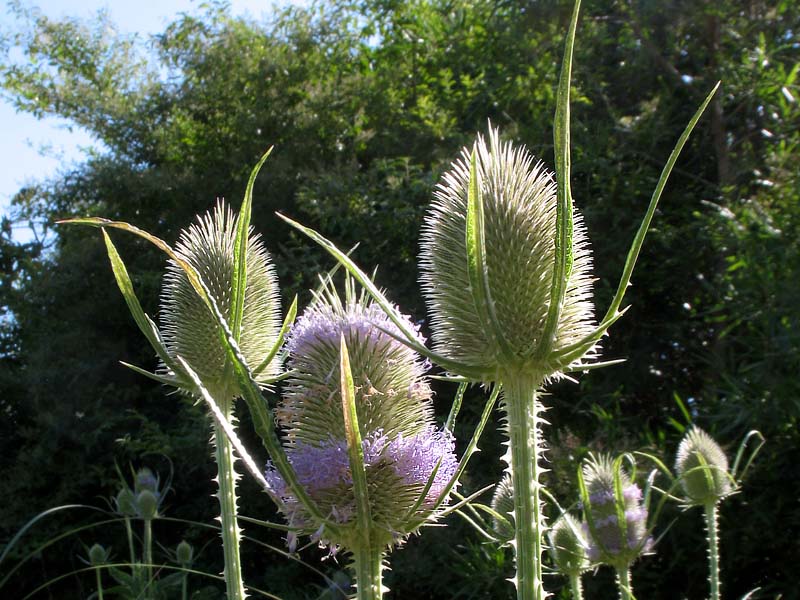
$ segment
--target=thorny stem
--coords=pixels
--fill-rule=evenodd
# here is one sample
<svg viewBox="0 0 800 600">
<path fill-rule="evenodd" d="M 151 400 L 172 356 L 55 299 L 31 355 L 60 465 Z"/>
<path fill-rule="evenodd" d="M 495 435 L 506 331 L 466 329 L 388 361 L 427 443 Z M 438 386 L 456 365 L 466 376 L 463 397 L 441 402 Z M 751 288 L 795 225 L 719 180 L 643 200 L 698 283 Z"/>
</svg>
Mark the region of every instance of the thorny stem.
<svg viewBox="0 0 800 600">
<path fill-rule="evenodd" d="M 633 600 L 631 575 L 629 563 L 622 566 L 616 566 L 616 579 L 619 591 L 620 600 Z"/>
<path fill-rule="evenodd" d="M 712 502 L 705 505 L 705 514 L 707 533 L 709 564 L 709 579 L 711 596 L 711 600 L 719 600 L 720 596 L 719 548 L 717 522 L 717 506 L 716 502 Z"/>
<path fill-rule="evenodd" d="M 583 595 L 581 575 L 578 573 L 573 573 L 569 575 L 569 580 L 572 598 L 574 600 L 583 600 Z"/>
<path fill-rule="evenodd" d="M 356 600 L 381 600 L 383 592 L 382 580 L 383 558 L 383 550 L 379 548 L 370 547 L 370 543 L 366 543 L 361 548 L 353 550 L 353 566 L 355 573 L 357 593 Z"/>
<path fill-rule="evenodd" d="M 137 562 L 136 558 L 134 545 L 133 534 L 131 523 L 131 519 L 129 517 L 125 517 L 124 522 L 125 522 L 126 532 L 128 540 L 128 544 L 130 559 L 130 563 L 134 572 L 134 576 L 138 578 L 137 569 Z"/>
<path fill-rule="evenodd" d="M 542 580 L 542 553 L 545 524 L 540 497 L 539 467 L 540 441 L 540 407 L 536 392 L 542 381 L 540 377 L 524 376 L 511 376 L 504 381 L 504 408 L 507 413 L 510 461 L 509 468 L 511 472 L 514 492 L 515 539 L 517 600 L 542 600 L 546 597 Z"/>
<path fill-rule="evenodd" d="M 143 560 L 145 565 L 146 581 L 146 586 L 149 587 L 153 582 L 153 575 L 152 542 L 152 520 L 145 517 L 143 527 L 144 527 L 143 548 Z"/>
<path fill-rule="evenodd" d="M 97 596 L 98 600 L 103 600 L 104 596 L 103 594 L 103 590 L 101 574 L 101 568 L 95 568 L 96 575 L 97 589 Z"/>
<path fill-rule="evenodd" d="M 241 535 L 237 520 L 236 474 L 234 467 L 234 457 L 232 444 L 222 428 L 215 419 L 214 423 L 215 457 L 218 469 L 218 482 L 219 488 L 218 497 L 220 505 L 224 561 L 224 575 L 228 600 L 243 600 L 245 596 L 242 574 L 239 548 Z M 233 399 L 226 394 L 217 394 L 218 404 L 227 421 L 231 422 L 233 415 Z"/>
</svg>

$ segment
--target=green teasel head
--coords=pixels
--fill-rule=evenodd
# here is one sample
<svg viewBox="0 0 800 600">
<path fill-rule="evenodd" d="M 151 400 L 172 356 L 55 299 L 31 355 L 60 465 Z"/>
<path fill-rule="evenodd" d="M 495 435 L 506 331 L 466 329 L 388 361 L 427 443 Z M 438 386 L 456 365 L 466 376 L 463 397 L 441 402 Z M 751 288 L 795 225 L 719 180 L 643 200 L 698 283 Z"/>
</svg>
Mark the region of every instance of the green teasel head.
<svg viewBox="0 0 800 600">
<path fill-rule="evenodd" d="M 692 427 L 687 433 L 681 442 L 678 449 L 675 466 L 687 503 L 691 505 L 702 505 L 713 504 L 731 494 L 735 488 L 732 477 L 729 472 L 729 465 L 727 457 L 721 447 L 705 432 L 697 427 Z"/>
<path fill-rule="evenodd" d="M 161 314 L 164 344 L 171 357 L 181 356 L 196 372 L 206 387 L 217 392 L 230 394 L 234 379 L 231 370 L 226 370 L 226 350 L 220 339 L 218 322 L 207 305 L 190 282 L 183 268 L 170 259 L 162 291 Z M 215 208 L 181 233 L 175 252 L 197 272 L 222 316 L 229 321 L 232 311 L 237 217 L 222 201 Z M 278 337 L 280 326 L 279 288 L 271 259 L 260 237 L 250 229 L 246 247 L 246 284 L 238 345 L 248 363 L 257 365 L 269 354 Z M 274 361 L 256 375 L 257 381 L 268 381 L 276 375 L 279 365 Z"/>
<path fill-rule="evenodd" d="M 507 543 L 513 540 L 515 536 L 514 515 L 514 491 L 512 479 L 510 474 L 507 472 L 495 488 L 490 505 L 492 510 L 496 513 L 493 517 L 492 522 L 492 528 L 499 541 Z"/>
<path fill-rule="evenodd" d="M 579 575 L 586 571 L 590 568 L 590 562 L 587 555 L 589 545 L 586 539 L 585 532 L 586 528 L 574 517 L 568 513 L 563 513 L 555 522 L 548 534 L 551 556 L 556 567 L 563 574 L 568 576 Z"/>
<path fill-rule="evenodd" d="M 498 129 L 489 129 L 488 140 L 479 135 L 472 149 L 465 148 L 438 185 L 422 231 L 421 280 L 431 316 L 434 350 L 447 358 L 486 373 L 491 380 L 499 372 L 534 372 L 548 377 L 566 367 L 553 358 L 558 351 L 581 341 L 596 329 L 592 299 L 591 252 L 581 215 L 573 208 L 571 237 L 557 251 L 557 189 L 555 177 L 523 147 L 501 141 Z M 566 245 L 572 245 L 563 298 L 559 311 L 550 311 L 556 264 Z"/>
</svg>

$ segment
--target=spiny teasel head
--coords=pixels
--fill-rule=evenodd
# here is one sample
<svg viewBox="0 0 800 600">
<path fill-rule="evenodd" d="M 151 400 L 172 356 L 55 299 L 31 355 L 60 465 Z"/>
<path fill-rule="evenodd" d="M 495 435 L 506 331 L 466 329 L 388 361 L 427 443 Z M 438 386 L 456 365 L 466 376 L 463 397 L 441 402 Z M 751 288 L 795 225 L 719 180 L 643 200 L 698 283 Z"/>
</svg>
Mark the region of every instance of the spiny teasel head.
<svg viewBox="0 0 800 600">
<path fill-rule="evenodd" d="M 590 565 L 587 554 L 589 545 L 585 537 L 585 527 L 574 517 L 568 513 L 563 513 L 556 521 L 548 533 L 551 557 L 558 570 L 563 574 L 568 576 L 579 575 L 589 569 Z"/>
<path fill-rule="evenodd" d="M 735 491 L 730 474 L 728 460 L 723 450 L 710 436 L 698 427 L 692 427 L 687 433 L 681 442 L 678 449 L 675 468 L 689 505 L 697 505 L 713 504 Z"/>
<path fill-rule="evenodd" d="M 292 328 L 287 343 L 288 363 L 291 373 L 276 417 L 286 433 L 285 450 L 299 481 L 324 514 L 341 525 L 339 537 L 325 537 L 332 546 L 352 547 L 358 538 L 353 481 L 348 455 L 340 383 L 340 344 L 343 337 L 347 348 L 354 385 L 356 412 L 362 444 L 370 508 L 371 532 L 385 547 L 415 530 L 431 513 L 457 468 L 452 435 L 434 426 L 430 387 L 424 376 L 426 365 L 413 351 L 387 333 L 397 330 L 385 314 L 364 296 L 357 297 L 348 278 L 345 299 L 341 299 L 330 281 L 326 281 L 321 292 Z M 295 498 L 278 472 L 270 465 L 265 476 L 291 525 L 309 534 L 320 527 Z M 431 484 L 418 506 L 417 502 L 431 477 Z"/>
<path fill-rule="evenodd" d="M 362 441 L 362 447 L 370 507 L 370 541 L 381 548 L 400 542 L 430 516 L 438 500 L 457 469 L 454 440 L 450 433 L 430 425 L 412 436 L 398 435 L 392 439 L 381 431 L 370 432 Z M 339 525 L 338 534 L 332 535 L 321 527 L 297 500 L 284 480 L 271 464 L 267 466 L 266 479 L 290 525 L 301 533 L 310 534 L 333 548 L 354 548 L 364 536 L 356 521 L 355 497 L 346 440 L 331 437 L 326 441 L 308 444 L 301 441 L 286 448 L 287 455 L 300 483 L 324 514 Z M 432 481 L 421 502 L 416 504 L 432 475 Z M 296 533 L 287 539 L 291 548 L 296 541 Z"/>
<path fill-rule="evenodd" d="M 552 174 L 523 147 L 501 142 L 499 131 L 490 127 L 488 141 L 479 135 L 474 146 L 479 195 L 483 214 L 485 249 L 485 293 L 471 282 L 467 245 L 468 202 L 472 150 L 466 147 L 438 185 L 422 231 L 421 253 L 422 287 L 428 303 L 435 350 L 446 357 L 491 373 L 504 369 L 532 371 L 545 376 L 555 375 L 564 365 L 553 364 L 548 355 L 586 336 L 594 327 L 590 248 L 581 216 L 574 210 L 573 263 L 567 279 L 565 296 L 553 339 L 543 341 L 548 351 L 543 355 L 541 350 L 548 315 L 556 254 L 556 183 Z"/>
<path fill-rule="evenodd" d="M 401 433 L 407 436 L 419 433 L 426 429 L 432 420 L 431 389 L 424 375 L 427 365 L 415 352 L 385 332 L 401 333 L 382 310 L 363 294 L 357 297 L 349 277 L 346 282 L 346 297 L 342 301 L 331 281 L 325 281 L 322 289 L 290 330 L 286 347 L 290 373 L 277 417 L 292 442 L 319 443 L 331 439 L 346 439 L 342 411 L 339 364 L 340 358 L 340 339 L 343 334 L 348 349 L 354 383 L 359 426 L 362 436 L 378 431 L 392 439 Z"/>
<path fill-rule="evenodd" d="M 231 383 L 223 379 L 226 352 L 220 340 L 217 322 L 180 267 L 170 260 L 162 291 L 161 314 L 164 341 L 171 356 L 181 356 L 192 368 L 208 388 L 216 392 L 223 392 Z M 175 251 L 194 268 L 208 289 L 223 317 L 229 320 L 231 315 L 235 241 L 237 220 L 232 211 L 221 201 L 214 209 L 182 232 Z M 257 366 L 269 352 L 277 339 L 280 327 L 278 285 L 273 265 L 260 237 L 251 231 L 247 241 L 246 268 L 246 285 L 239 346 L 249 365 Z M 277 361 L 256 375 L 257 380 L 264 381 L 277 375 Z"/>
<path fill-rule="evenodd" d="M 647 525 L 648 511 L 642 502 L 642 490 L 636 483 L 632 482 L 627 472 L 608 456 L 590 456 L 583 466 L 583 475 L 588 495 L 588 505 L 584 506 L 585 517 L 584 532 L 589 543 L 587 553 L 588 558 L 592 561 L 617 566 L 628 566 L 641 555 L 651 551 L 653 544 Z"/>
</svg>

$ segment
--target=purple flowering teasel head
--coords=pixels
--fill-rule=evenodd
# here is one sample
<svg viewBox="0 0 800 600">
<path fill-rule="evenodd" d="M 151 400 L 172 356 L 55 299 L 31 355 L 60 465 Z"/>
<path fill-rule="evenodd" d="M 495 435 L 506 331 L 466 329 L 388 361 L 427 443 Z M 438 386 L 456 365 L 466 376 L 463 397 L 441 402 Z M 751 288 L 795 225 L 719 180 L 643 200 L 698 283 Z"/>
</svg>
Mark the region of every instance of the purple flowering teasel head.
<svg viewBox="0 0 800 600">
<path fill-rule="evenodd" d="M 321 529 L 270 464 L 265 475 L 291 526 L 303 533 L 316 534 L 333 547 L 352 548 L 361 534 L 357 531 L 355 490 L 348 454 L 340 385 L 340 340 L 344 337 L 349 355 L 370 507 L 371 539 L 384 547 L 401 540 L 430 516 L 438 500 L 458 468 L 451 434 L 434 427 L 430 387 L 424 376 L 426 365 L 414 352 L 382 330 L 394 331 L 394 327 L 382 311 L 363 296 L 357 297 L 348 278 L 344 302 L 329 280 L 294 326 L 287 339 L 288 366 L 291 373 L 276 415 L 285 433 L 284 447 L 298 480 L 324 515 L 339 525 L 336 538 Z"/>
<path fill-rule="evenodd" d="M 421 283 L 429 307 L 435 352 L 493 376 L 498 370 L 531 371 L 546 377 L 556 374 L 563 365 L 552 364 L 549 355 L 582 339 L 596 328 L 592 298 L 591 253 L 581 215 L 574 209 L 573 260 L 552 345 L 543 356 L 541 350 L 550 304 L 550 297 L 556 258 L 556 184 L 554 176 L 523 147 L 501 142 L 499 130 L 489 128 L 488 140 L 479 135 L 474 147 L 477 187 L 483 214 L 485 274 L 485 298 L 479 296 L 476 283 L 471 277 L 467 246 L 468 228 L 468 199 L 471 175 L 471 149 L 465 148 L 437 187 L 421 235 Z"/>
<path fill-rule="evenodd" d="M 607 455 L 599 456 L 590 456 L 583 466 L 582 472 L 588 497 L 588 503 L 584 499 L 584 512 L 586 520 L 584 524 L 584 532 L 589 543 L 587 555 L 591 561 L 619 567 L 627 567 L 640 556 L 651 551 L 654 544 L 647 526 L 648 511 L 642 502 L 642 489 L 633 482 L 627 472 Z"/>
<path fill-rule="evenodd" d="M 350 358 L 355 390 L 359 426 L 363 437 L 378 430 L 391 439 L 401 433 L 407 436 L 422 432 L 432 420 L 431 389 L 424 376 L 428 366 L 415 352 L 385 332 L 398 332 L 397 328 L 380 308 L 364 296 L 357 297 L 348 277 L 345 301 L 341 299 L 330 281 L 326 282 L 311 304 L 292 327 L 287 340 L 287 362 L 290 372 L 282 402 L 277 411 L 278 421 L 286 430 L 290 442 L 316 443 L 345 438 L 344 422 L 342 414 L 339 365 L 340 357 L 340 337 L 344 335 Z"/>
</svg>

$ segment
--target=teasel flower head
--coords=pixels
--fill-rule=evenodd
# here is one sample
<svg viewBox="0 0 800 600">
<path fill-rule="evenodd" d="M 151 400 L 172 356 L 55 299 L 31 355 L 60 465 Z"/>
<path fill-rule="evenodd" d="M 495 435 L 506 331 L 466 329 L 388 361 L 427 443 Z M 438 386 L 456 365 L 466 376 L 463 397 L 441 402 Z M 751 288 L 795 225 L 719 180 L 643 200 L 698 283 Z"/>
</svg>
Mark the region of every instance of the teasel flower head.
<svg viewBox="0 0 800 600">
<path fill-rule="evenodd" d="M 648 525 L 648 511 L 642 502 L 642 489 L 632 481 L 626 471 L 608 456 L 591 456 L 583 466 L 583 476 L 588 497 L 588 503 L 584 502 L 584 509 L 586 520 L 584 531 L 589 542 L 587 556 L 591 561 L 611 565 L 616 567 L 629 565 L 641 555 L 650 552 L 653 546 L 653 541 L 649 534 Z"/>
<path fill-rule="evenodd" d="M 590 566 L 587 553 L 589 546 L 585 536 L 585 527 L 569 513 L 563 513 L 555 522 L 548 534 L 550 545 L 550 551 L 554 564 L 561 573 L 568 576 L 579 575 L 588 570 Z"/>
<path fill-rule="evenodd" d="M 556 321 L 548 325 L 557 253 L 557 191 L 554 176 L 523 147 L 501 142 L 498 129 L 489 129 L 488 141 L 479 135 L 473 149 L 465 148 L 438 185 L 422 231 L 421 282 L 429 306 L 435 351 L 451 360 L 485 373 L 485 379 L 495 379 L 498 371 L 533 372 L 549 378 L 566 366 L 554 358 L 557 351 L 581 340 L 596 329 L 592 299 L 591 254 L 581 215 L 573 209 L 573 236 L 564 243 L 572 246 L 572 260 L 567 270 L 563 301 Z M 470 186 L 474 185 L 479 210 L 470 212 Z"/>
<path fill-rule="evenodd" d="M 356 297 L 352 280 L 347 278 L 346 300 L 342 301 L 330 280 L 325 281 L 322 288 L 289 332 L 287 343 L 287 365 L 291 374 L 286 383 L 283 400 L 276 413 L 291 442 L 311 444 L 326 443 L 331 439 L 343 440 L 345 436 L 340 384 L 340 339 L 343 334 L 348 348 L 355 388 L 359 424 L 363 434 L 381 431 L 383 435 L 393 439 L 399 435 L 412 436 L 423 432 L 432 421 L 431 390 L 424 374 L 429 366 L 415 352 L 389 334 L 400 332 L 382 310 L 365 296 Z M 404 317 L 409 327 L 414 327 L 408 318 Z"/>
<path fill-rule="evenodd" d="M 285 451 L 299 482 L 326 517 L 338 525 L 334 535 L 321 526 L 291 492 L 283 478 L 271 464 L 267 466 L 266 479 L 290 525 L 300 532 L 310 534 L 333 549 L 355 547 L 363 537 L 356 521 L 356 500 L 347 443 L 340 385 L 340 341 L 344 339 L 349 353 L 370 509 L 370 543 L 382 548 L 401 541 L 428 519 L 457 469 L 454 440 L 450 433 L 435 427 L 430 399 L 432 391 L 424 377 L 426 366 L 413 351 L 387 334 L 393 327 L 386 315 L 363 297 L 356 298 L 351 286 L 343 303 L 330 282 L 291 329 L 287 344 L 290 376 L 282 403 L 276 413 L 285 433 Z M 296 543 L 295 535 L 289 536 L 290 547 Z"/>
<path fill-rule="evenodd" d="M 727 457 L 722 449 L 709 435 L 699 428 L 693 426 L 687 433 L 681 442 L 678 449 L 675 468 L 685 495 L 686 500 L 689 505 L 705 505 L 715 503 L 734 492 L 733 478 L 729 473 L 729 465 Z"/>
<path fill-rule="evenodd" d="M 173 357 L 181 356 L 192 368 L 211 391 L 229 393 L 234 379 L 225 371 L 226 351 L 220 339 L 218 322 L 189 280 L 183 269 L 171 260 L 164 281 L 161 299 L 161 317 L 163 324 L 163 337 L 167 351 Z M 237 216 L 221 201 L 215 208 L 181 233 L 175 252 L 196 271 L 223 317 L 228 321 L 231 315 L 234 272 L 234 249 L 236 236 Z M 276 341 L 280 327 L 278 285 L 271 259 L 260 237 L 251 231 L 247 240 L 246 257 L 247 276 L 239 341 L 239 346 L 247 362 L 256 365 L 269 353 Z M 266 381 L 277 375 L 278 363 L 274 361 L 257 374 L 257 380 Z"/>
</svg>

